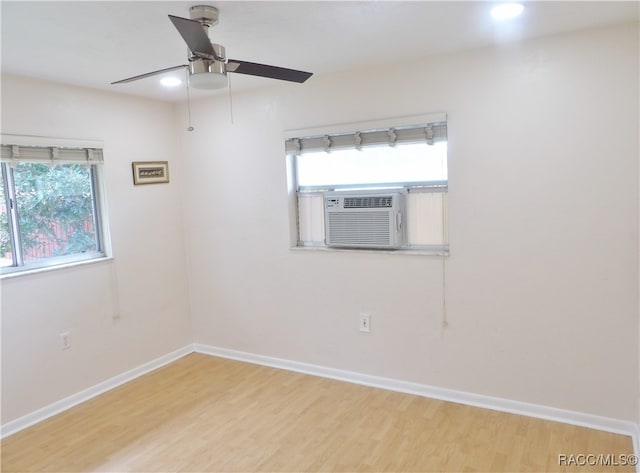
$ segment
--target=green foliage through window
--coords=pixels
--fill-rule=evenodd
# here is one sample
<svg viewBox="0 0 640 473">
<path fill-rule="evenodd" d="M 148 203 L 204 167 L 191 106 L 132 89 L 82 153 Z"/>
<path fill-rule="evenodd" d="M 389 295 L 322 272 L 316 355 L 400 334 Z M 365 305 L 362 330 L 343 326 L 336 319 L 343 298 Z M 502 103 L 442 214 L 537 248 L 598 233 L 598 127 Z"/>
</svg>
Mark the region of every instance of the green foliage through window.
<svg viewBox="0 0 640 473">
<path fill-rule="evenodd" d="M 58 164 L 54 166 L 47 164 L 31 162 L 20 162 L 12 169 L 6 164 L 2 164 L 3 193 L 1 202 L 0 227 L 0 250 L 1 266 L 17 265 L 13 258 L 25 264 L 49 258 L 74 255 L 101 250 L 98 230 L 94 181 L 95 165 L 71 164 Z M 5 189 L 9 195 L 10 199 L 5 197 Z M 19 254 L 11 252 L 14 247 Z M 12 214 L 12 204 L 15 208 Z"/>
</svg>

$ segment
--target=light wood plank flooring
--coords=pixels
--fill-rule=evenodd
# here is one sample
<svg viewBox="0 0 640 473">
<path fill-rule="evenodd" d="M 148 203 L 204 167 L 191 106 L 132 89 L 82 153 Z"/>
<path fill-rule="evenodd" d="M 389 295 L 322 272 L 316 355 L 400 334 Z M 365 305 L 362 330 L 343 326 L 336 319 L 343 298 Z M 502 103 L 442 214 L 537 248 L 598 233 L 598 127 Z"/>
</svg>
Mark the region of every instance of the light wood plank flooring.
<svg viewBox="0 0 640 473">
<path fill-rule="evenodd" d="M 633 452 L 630 437 L 536 419 L 465 406 L 197 354 L 191 354 L 173 363 L 2 440 L 2 471 L 75 472 L 207 472 L 212 471 L 249 472 L 384 471 L 437 472 L 634 471 L 631 467 L 562 466 L 558 464 L 558 454 L 629 454 Z"/>
</svg>

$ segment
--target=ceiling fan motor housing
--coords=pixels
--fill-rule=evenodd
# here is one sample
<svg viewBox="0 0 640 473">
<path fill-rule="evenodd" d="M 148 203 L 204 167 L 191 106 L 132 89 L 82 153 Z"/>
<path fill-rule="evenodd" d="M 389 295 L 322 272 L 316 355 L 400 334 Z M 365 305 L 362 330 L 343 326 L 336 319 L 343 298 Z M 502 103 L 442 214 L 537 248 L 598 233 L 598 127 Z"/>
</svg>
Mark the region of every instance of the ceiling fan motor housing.
<svg viewBox="0 0 640 473">
<path fill-rule="evenodd" d="M 217 8 L 207 5 L 195 5 L 190 8 L 190 19 L 198 21 L 207 27 L 214 26 L 218 23 L 219 19 L 219 12 Z"/>
<path fill-rule="evenodd" d="M 225 49 L 222 45 L 211 43 L 219 60 L 194 57 L 189 60 L 189 80 L 192 87 L 200 89 L 217 89 L 227 86 L 226 67 L 226 54 Z M 190 18 L 201 23 L 206 31 L 208 32 L 209 27 L 217 24 L 219 20 L 219 13 L 216 8 L 208 5 L 195 5 L 190 8 Z"/>
</svg>

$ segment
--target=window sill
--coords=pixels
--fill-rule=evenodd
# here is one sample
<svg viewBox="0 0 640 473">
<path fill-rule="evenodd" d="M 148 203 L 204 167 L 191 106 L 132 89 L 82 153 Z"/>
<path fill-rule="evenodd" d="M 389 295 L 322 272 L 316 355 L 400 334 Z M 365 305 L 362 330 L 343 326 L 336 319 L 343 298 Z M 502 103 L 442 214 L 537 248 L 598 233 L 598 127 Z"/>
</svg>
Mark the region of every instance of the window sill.
<svg viewBox="0 0 640 473">
<path fill-rule="evenodd" d="M 382 254 L 412 256 L 433 256 L 446 257 L 450 256 L 449 248 L 441 249 L 398 249 L 394 250 L 376 249 L 370 249 L 364 248 L 360 249 L 338 248 L 322 246 L 295 246 L 289 248 L 293 251 L 309 252 L 338 252 L 373 254 Z"/>
<path fill-rule="evenodd" d="M 32 275 L 67 269 L 77 268 L 81 266 L 90 265 L 114 260 L 113 256 L 104 256 L 106 257 L 95 258 L 54 265 L 16 271 L 0 274 L 0 280 L 12 279 Z"/>
</svg>

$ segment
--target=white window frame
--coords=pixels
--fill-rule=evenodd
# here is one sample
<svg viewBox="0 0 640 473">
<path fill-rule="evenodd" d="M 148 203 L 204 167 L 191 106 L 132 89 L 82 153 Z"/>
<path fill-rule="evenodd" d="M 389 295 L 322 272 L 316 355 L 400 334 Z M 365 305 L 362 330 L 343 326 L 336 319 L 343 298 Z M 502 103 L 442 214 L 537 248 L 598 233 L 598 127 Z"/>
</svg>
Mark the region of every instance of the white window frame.
<svg viewBox="0 0 640 473">
<path fill-rule="evenodd" d="M 34 136 L 2 134 L 0 138 L 3 152 L 0 163 L 7 185 L 4 180 L 0 184 L 4 186 L 5 199 L 8 201 L 7 210 L 9 222 L 9 230 L 12 235 L 13 265 L 0 268 L 0 278 L 9 277 L 41 270 L 62 267 L 110 258 L 111 246 L 108 223 L 103 166 L 103 142 L 96 140 L 81 140 Z M 15 224 L 18 220 L 18 210 L 15 205 L 12 163 L 37 162 L 56 164 L 84 164 L 89 166 L 92 192 L 97 250 L 73 255 L 54 256 L 31 262 L 24 262 L 21 255 L 19 232 Z M 25 159 L 20 157 L 20 152 L 35 150 L 38 156 L 46 149 L 50 151 L 50 159 Z M 13 152 L 7 153 L 7 147 L 11 147 Z"/>
<path fill-rule="evenodd" d="M 442 219 L 443 243 L 434 245 L 411 245 L 401 249 L 389 250 L 351 248 L 347 249 L 327 247 L 324 242 L 306 243 L 299 240 L 300 231 L 299 220 L 298 198 L 300 194 L 310 194 L 314 193 L 323 194 L 327 191 L 353 189 L 354 186 L 345 185 L 329 186 L 316 186 L 298 187 L 296 180 L 296 153 L 286 153 L 287 182 L 289 209 L 290 235 L 290 249 L 334 251 L 374 252 L 379 253 L 436 255 L 444 256 L 449 255 L 448 208 L 448 179 L 444 181 L 420 182 L 404 182 L 390 184 L 380 191 L 395 190 L 405 190 L 409 193 L 429 193 L 436 192 L 442 194 Z M 374 130 L 391 129 L 432 123 L 447 122 L 447 116 L 443 113 L 421 115 L 354 123 L 346 123 L 323 127 L 289 130 L 284 133 L 285 142 L 302 137 L 309 137 L 353 133 L 357 130 Z M 376 188 L 381 188 L 384 184 L 374 184 L 370 185 L 358 185 L 357 189 Z"/>
</svg>

